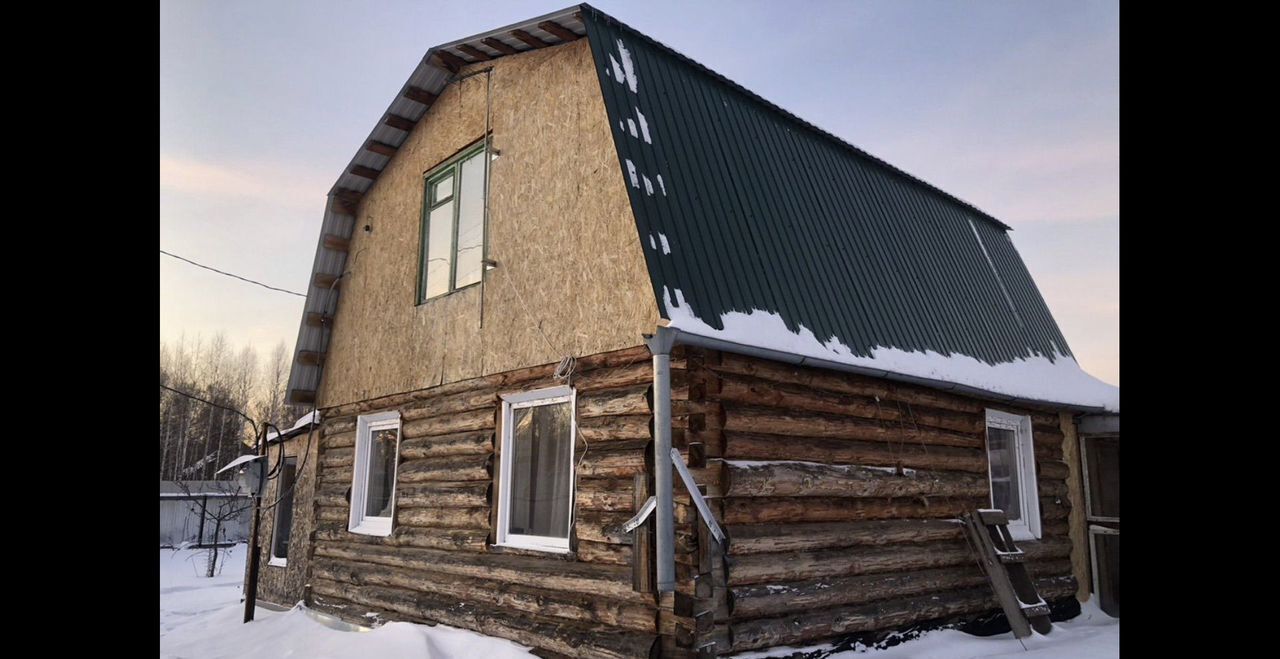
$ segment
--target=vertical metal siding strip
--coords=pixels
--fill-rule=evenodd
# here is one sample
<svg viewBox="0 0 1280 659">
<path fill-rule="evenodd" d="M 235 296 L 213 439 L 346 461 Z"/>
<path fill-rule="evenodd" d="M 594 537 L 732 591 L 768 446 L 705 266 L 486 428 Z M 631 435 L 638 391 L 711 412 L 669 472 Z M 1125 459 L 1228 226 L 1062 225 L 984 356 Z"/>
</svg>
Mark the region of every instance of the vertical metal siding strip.
<svg viewBox="0 0 1280 659">
<path fill-rule="evenodd" d="M 819 298 L 808 302 L 820 311 L 833 310 L 824 316 L 824 326 L 811 328 L 821 341 L 831 337 L 856 350 L 861 350 L 866 332 L 858 330 L 857 304 L 841 291 L 842 284 L 849 285 L 848 273 L 838 266 L 842 261 L 835 252 L 835 243 L 832 232 L 837 219 L 827 212 L 822 203 L 821 163 L 807 148 L 807 136 L 782 129 L 774 117 L 767 116 L 755 108 L 757 126 L 766 125 L 767 132 L 751 135 L 750 142 L 768 149 L 774 160 L 789 163 L 781 168 L 787 188 L 788 215 L 803 233 L 798 239 L 809 241 L 808 247 L 792 247 L 799 258 L 810 262 L 821 285 L 815 288 Z"/>
<path fill-rule="evenodd" d="M 690 241 L 674 256 L 694 262 L 707 273 L 701 281 L 682 282 L 681 287 L 699 317 L 713 327 L 721 326 L 721 314 L 731 309 L 750 308 L 752 297 L 744 295 L 735 285 L 734 271 L 726 272 L 725 263 L 737 263 L 736 255 L 741 253 L 732 244 L 741 237 L 732 233 L 725 239 L 715 228 L 724 210 L 716 205 L 708 193 L 713 187 L 708 179 L 713 175 L 705 166 L 697 130 L 690 130 L 690 112 L 684 107 L 688 96 L 680 81 L 667 66 L 653 66 L 651 74 L 667 94 L 663 109 L 653 117 L 663 125 L 658 139 L 674 139 L 676 144 L 684 148 L 683 156 L 670 163 L 672 195 L 690 205 L 688 224 L 680 235 Z"/>
<path fill-rule="evenodd" d="M 767 276 L 767 261 L 761 253 L 758 244 L 759 237 L 752 234 L 744 216 L 745 211 L 736 195 L 732 194 L 729 187 L 731 179 L 719 148 L 723 139 L 711 114 L 708 100 L 698 81 L 679 68 L 671 68 L 671 73 L 679 82 L 678 98 L 674 100 L 681 105 L 680 116 L 695 126 L 689 144 L 694 147 L 699 171 L 707 174 L 706 180 L 699 184 L 700 193 L 705 194 L 713 209 L 712 214 L 702 221 L 713 219 L 718 225 L 727 229 L 728 242 L 737 253 L 729 263 L 721 264 L 724 270 L 734 276 L 725 282 L 735 291 L 735 297 L 745 300 L 743 311 L 748 312 L 756 308 L 764 310 L 781 311 L 783 315 L 794 314 L 786 299 L 786 294 L 777 278 Z M 751 300 L 760 300 L 758 305 Z"/>
<path fill-rule="evenodd" d="M 856 224 L 850 224 L 848 228 L 857 232 L 852 235 L 855 247 L 861 256 L 859 261 L 864 267 L 863 273 L 878 307 L 873 318 L 881 329 L 873 346 L 910 348 L 906 330 L 898 317 L 885 311 L 899 304 L 896 290 L 890 281 L 891 276 L 883 254 L 879 247 L 881 241 L 872 218 L 876 211 L 871 202 L 867 184 L 857 173 L 858 164 L 845 158 L 833 157 L 828 147 L 821 145 L 822 150 L 828 158 L 823 163 L 838 179 L 833 191 L 833 199 L 839 201 L 847 210 L 848 215 L 856 219 Z"/>
<path fill-rule="evenodd" d="M 663 163 L 664 182 L 672 187 L 673 193 L 663 195 L 666 207 L 674 212 L 663 218 L 667 235 L 678 238 L 670 256 L 686 263 L 691 279 L 681 279 L 681 289 L 689 302 L 698 301 L 704 314 L 713 312 L 718 322 L 719 314 L 725 310 L 748 304 L 748 300 L 739 296 L 731 288 L 720 264 L 733 259 L 728 246 L 719 239 L 709 222 L 714 222 L 714 209 L 704 204 L 699 192 L 702 188 L 696 182 L 700 168 L 685 153 L 667 158 Z M 675 137 L 675 144 L 687 146 L 684 116 L 671 110 L 681 93 L 656 54 L 642 42 L 645 52 L 645 75 L 664 100 L 662 109 L 652 108 L 645 116 L 652 124 L 655 144 L 665 144 L 670 137 Z M 655 182 L 660 195 L 663 187 Z"/>
<path fill-rule="evenodd" d="M 782 183 L 782 188 L 792 189 L 778 170 L 792 170 L 789 165 L 766 172 L 759 168 L 759 160 L 769 159 L 776 165 L 777 155 L 762 151 L 763 144 L 750 139 L 743 124 L 753 122 L 748 108 L 726 98 L 727 89 L 710 86 L 709 90 L 713 107 L 724 107 L 718 122 L 733 137 L 722 142 L 737 196 L 744 202 L 744 223 L 756 239 L 765 262 L 772 262 L 774 269 L 781 270 L 794 282 L 811 282 L 792 289 L 786 303 L 795 308 L 791 317 L 783 316 L 789 330 L 798 331 L 801 323 L 818 335 L 829 322 L 820 320 L 813 307 L 814 274 L 806 276 L 802 270 L 814 261 L 813 255 L 797 249 L 792 240 L 790 225 L 792 219 L 777 198 L 791 195 L 765 195 L 763 188 L 772 182 Z"/>
</svg>

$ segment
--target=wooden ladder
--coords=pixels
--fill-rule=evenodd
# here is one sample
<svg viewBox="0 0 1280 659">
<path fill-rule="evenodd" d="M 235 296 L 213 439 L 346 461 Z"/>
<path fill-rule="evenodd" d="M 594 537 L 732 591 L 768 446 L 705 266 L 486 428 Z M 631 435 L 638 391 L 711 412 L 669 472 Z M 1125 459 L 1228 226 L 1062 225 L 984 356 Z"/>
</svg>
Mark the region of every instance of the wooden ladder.
<svg viewBox="0 0 1280 659">
<path fill-rule="evenodd" d="M 995 593 L 1017 638 L 1024 638 L 1030 635 L 1032 629 L 1041 634 L 1048 634 L 1052 629 L 1049 607 L 1039 595 L 1026 568 L 1026 556 L 1015 544 L 1009 532 L 1007 515 L 1001 510 L 980 509 L 963 515 L 966 534 Z"/>
</svg>

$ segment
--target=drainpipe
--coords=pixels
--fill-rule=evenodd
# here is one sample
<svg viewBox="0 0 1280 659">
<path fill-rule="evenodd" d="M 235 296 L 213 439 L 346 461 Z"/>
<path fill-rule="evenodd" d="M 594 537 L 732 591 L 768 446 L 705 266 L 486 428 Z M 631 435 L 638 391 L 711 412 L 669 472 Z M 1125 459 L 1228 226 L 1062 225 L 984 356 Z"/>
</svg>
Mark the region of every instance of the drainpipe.
<svg viewBox="0 0 1280 659">
<path fill-rule="evenodd" d="M 653 403 L 654 423 L 654 478 L 656 502 L 656 579 L 658 592 L 673 592 L 675 588 L 673 479 L 671 457 L 672 440 L 671 425 L 670 353 L 676 339 L 676 331 L 666 327 L 659 327 L 654 335 L 645 335 L 645 341 L 653 357 L 654 385 Z"/>
</svg>

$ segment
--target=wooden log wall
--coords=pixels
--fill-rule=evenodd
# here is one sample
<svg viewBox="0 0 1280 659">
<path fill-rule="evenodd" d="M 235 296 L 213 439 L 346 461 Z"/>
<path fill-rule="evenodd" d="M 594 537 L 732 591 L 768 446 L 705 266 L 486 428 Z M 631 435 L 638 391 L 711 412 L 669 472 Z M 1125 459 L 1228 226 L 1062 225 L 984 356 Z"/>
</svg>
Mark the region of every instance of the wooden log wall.
<svg viewBox="0 0 1280 659">
<path fill-rule="evenodd" d="M 281 479 L 277 476 L 268 481 L 263 501 L 259 531 L 260 570 L 257 595 L 260 600 L 289 608 L 307 597 L 310 545 L 316 520 L 309 514 L 316 492 L 317 457 L 321 431 L 317 429 L 309 435 L 305 434 L 286 440 L 283 447 L 284 456 L 295 458 L 297 471 L 293 502 L 293 511 L 287 562 L 284 566 L 270 565 L 272 543 L 274 539 L 276 516 L 281 513 L 283 504 L 279 503 Z M 268 450 L 269 467 L 275 469 L 280 460 L 280 444 L 272 444 Z"/>
<path fill-rule="evenodd" d="M 541 654 L 576 657 L 647 657 L 656 652 L 661 617 L 654 595 L 633 589 L 632 536 L 618 529 L 636 510 L 636 482 L 642 482 L 651 432 L 649 390 L 652 381 L 651 358 L 644 346 L 579 358 L 571 383 L 576 390 L 578 431 L 574 529 L 569 556 L 494 547 L 496 430 L 501 410 L 500 395 L 565 384 L 553 377 L 554 363 L 323 410 L 311 577 L 314 607 L 365 625 L 371 612 L 379 619 L 442 623 L 500 637 L 534 647 Z M 398 409 L 402 422 L 393 532 L 388 538 L 348 533 L 347 529 L 356 422 L 358 415 Z"/>
<path fill-rule="evenodd" d="M 673 360 L 674 435 L 730 539 L 720 548 L 688 524 L 678 526 L 677 535 L 687 535 L 690 560 L 676 560 L 689 578 L 673 615 L 676 639 L 705 654 L 728 654 L 782 645 L 806 645 L 846 635 L 991 612 L 999 609 L 955 518 L 966 510 L 989 506 L 984 410 L 989 408 L 1032 417 L 1043 531 L 1041 541 L 1021 543 L 1046 602 L 1074 594 L 1068 526 L 1067 466 L 1063 461 L 1063 435 L 1057 410 L 1029 410 L 911 385 L 696 348 Z"/>
</svg>

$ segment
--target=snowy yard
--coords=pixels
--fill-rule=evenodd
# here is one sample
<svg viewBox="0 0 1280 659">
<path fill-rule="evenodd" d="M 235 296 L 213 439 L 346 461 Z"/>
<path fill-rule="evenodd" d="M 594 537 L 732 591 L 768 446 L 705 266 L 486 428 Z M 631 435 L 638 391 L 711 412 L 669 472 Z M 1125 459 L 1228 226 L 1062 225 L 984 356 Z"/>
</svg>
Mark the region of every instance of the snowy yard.
<svg viewBox="0 0 1280 659">
<path fill-rule="evenodd" d="M 382 657 L 416 657 L 436 659 L 511 659 L 532 657 L 521 645 L 443 626 L 429 626 L 395 622 L 367 631 L 332 622 L 327 625 L 300 608 L 281 613 L 258 607 L 254 623 L 242 625 L 241 585 L 247 551 L 245 544 L 233 547 L 219 576 L 204 579 L 204 551 L 160 549 L 160 657 L 178 659 L 274 659 L 284 657 L 323 659 Z M 885 650 L 854 649 L 831 655 L 826 659 L 965 659 L 985 657 L 1019 656 L 1031 659 L 1106 658 L 1119 656 L 1119 621 L 1103 614 L 1092 601 L 1082 606 L 1082 615 L 1070 621 L 1056 624 L 1051 636 L 1034 636 L 1020 642 L 1010 634 L 981 638 L 952 630 L 931 632 Z M 739 659 L 785 656 L 825 649 L 831 646 L 817 646 L 806 648 L 777 648 L 771 651 L 738 655 Z"/>
<path fill-rule="evenodd" d="M 489 659 L 526 659 L 533 656 L 520 645 L 458 629 L 394 622 L 370 631 L 346 630 L 340 622 L 328 627 L 300 607 L 283 613 L 258 607 L 254 622 L 244 626 L 241 590 L 247 548 L 244 544 L 234 547 L 220 576 L 204 579 L 204 551 L 160 549 L 160 657 L 175 659 L 275 659 L 289 657 L 313 659 L 357 659 L 407 657 L 430 659 L 461 659 L 480 656 Z"/>
</svg>

